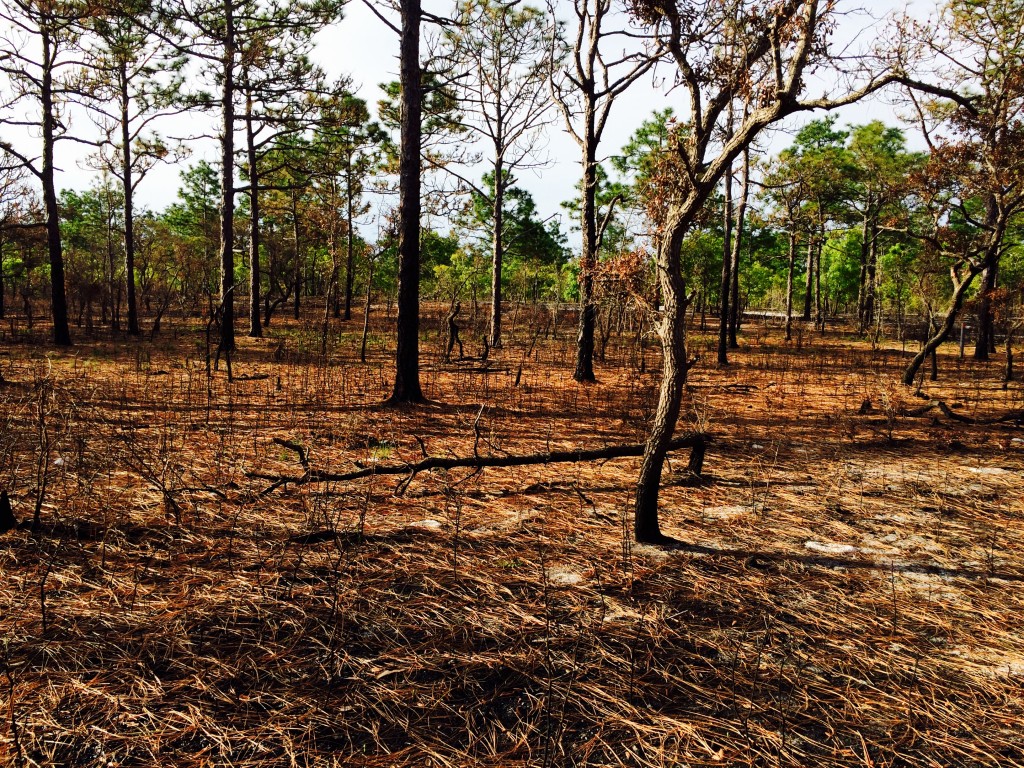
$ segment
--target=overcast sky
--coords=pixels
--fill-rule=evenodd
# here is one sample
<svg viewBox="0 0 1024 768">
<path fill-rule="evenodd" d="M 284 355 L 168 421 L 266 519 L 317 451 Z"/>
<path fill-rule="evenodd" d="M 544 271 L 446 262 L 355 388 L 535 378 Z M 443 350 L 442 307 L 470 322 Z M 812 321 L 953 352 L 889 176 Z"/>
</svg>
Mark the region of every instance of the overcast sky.
<svg viewBox="0 0 1024 768">
<path fill-rule="evenodd" d="M 348 3 L 343 21 L 319 35 L 315 57 L 333 77 L 346 74 L 352 77 L 358 94 L 374 108 L 381 95 L 378 84 L 398 79 L 398 38 L 359 0 Z M 578 147 L 566 133 L 559 116 L 546 133 L 542 151 L 551 161 L 542 169 L 521 171 L 518 184 L 531 191 L 543 216 L 559 214 L 561 202 L 575 196 L 574 187 L 580 176 Z M 670 106 L 681 112 L 683 93 L 669 89 L 672 68 L 664 67 L 660 72 L 637 83 L 615 106 L 602 146 L 602 156 L 616 154 L 643 120 L 655 111 Z M 908 4 L 900 0 L 867 0 L 863 10 L 848 15 L 840 32 L 843 38 L 852 39 L 852 46 L 869 46 L 888 24 L 887 14 L 904 10 Z M 159 210 L 175 200 L 180 166 L 156 168 L 139 186 L 138 197 L 143 205 Z M 58 181 L 58 187 L 83 188 L 89 186 L 93 172 L 81 167 L 81 148 L 64 141 L 58 161 L 63 172 Z M 841 113 L 841 123 L 858 123 L 878 118 L 894 125 L 897 121 L 894 110 L 883 97 L 849 108 Z M 766 150 L 773 153 L 789 144 L 794 128 L 817 115 L 802 117 L 773 132 L 768 138 Z M 184 163 L 191 164 L 202 158 L 216 164 L 216 148 L 212 141 L 198 144 L 192 156 Z M 935 4 L 917 0 L 909 4 L 911 13 L 920 16 L 934 10 Z M 181 126 L 165 125 L 164 132 L 173 133 Z M 76 131 L 82 129 L 85 117 L 76 118 Z M 431 3 L 440 14 L 445 7 L 436 2 Z M 479 179 L 484 169 L 469 172 Z M 366 228 L 369 236 L 377 229 L 371 224 Z"/>
</svg>

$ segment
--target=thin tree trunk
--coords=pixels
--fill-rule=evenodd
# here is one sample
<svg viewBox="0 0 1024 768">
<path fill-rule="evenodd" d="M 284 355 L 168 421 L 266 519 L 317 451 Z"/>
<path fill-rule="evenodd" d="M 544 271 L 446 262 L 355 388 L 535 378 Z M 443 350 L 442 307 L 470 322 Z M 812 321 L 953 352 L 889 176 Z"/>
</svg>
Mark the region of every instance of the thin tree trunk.
<svg viewBox="0 0 1024 768">
<path fill-rule="evenodd" d="M 595 382 L 596 378 L 593 370 L 594 342 L 597 309 L 594 299 L 594 274 L 596 270 L 599 245 L 597 241 L 596 202 L 597 180 L 596 143 L 594 136 L 594 106 L 588 101 L 585 117 L 584 140 L 582 151 L 584 166 L 582 184 L 581 229 L 582 238 L 580 268 L 580 312 L 575 365 L 573 379 L 579 382 Z"/>
<path fill-rule="evenodd" d="M 223 7 L 224 15 L 224 49 L 221 68 L 222 88 L 221 98 L 222 120 L 220 144 L 221 154 L 220 250 L 221 320 L 219 352 L 229 353 L 235 350 L 234 308 L 235 280 L 234 273 L 234 199 L 233 194 L 234 170 L 234 89 L 235 49 L 234 4 L 232 0 L 225 0 Z"/>
<path fill-rule="evenodd" d="M 878 243 L 878 226 L 876 218 L 872 218 L 868 231 L 869 239 L 869 246 L 867 254 L 867 274 L 864 319 L 865 331 L 874 324 L 878 310 L 877 305 L 877 271 L 878 255 L 877 251 Z"/>
<path fill-rule="evenodd" d="M 905 370 L 902 379 L 903 383 L 908 386 L 912 385 L 919 369 L 929 355 L 933 353 L 946 339 L 953 328 L 967 292 L 979 270 L 972 267 L 965 278 L 958 280 L 954 274 L 953 279 L 955 290 L 943 322 L 936 333 L 926 343 Z"/>
<path fill-rule="evenodd" d="M 0 228 L 0 319 L 5 319 L 5 295 L 6 289 L 3 271 L 3 251 L 4 241 L 3 236 L 4 232 Z"/>
<path fill-rule="evenodd" d="M 860 261 L 858 292 L 858 334 L 866 333 L 867 323 L 866 315 L 867 295 L 869 235 L 869 214 L 865 211 L 861 224 L 862 238 L 859 257 Z"/>
<path fill-rule="evenodd" d="M 718 365 L 728 365 L 728 330 L 732 283 L 732 227 L 733 223 L 732 206 L 732 167 L 726 171 L 724 178 L 723 255 L 720 290 L 719 333 L 718 337 L 717 358 Z"/>
<path fill-rule="evenodd" d="M 804 322 L 810 321 L 812 316 L 813 288 L 814 264 L 814 235 L 809 233 L 806 259 L 805 290 L 802 317 Z"/>
<path fill-rule="evenodd" d="M 795 231 L 790 231 L 789 235 L 788 266 L 786 296 L 786 304 L 785 337 L 786 341 L 790 341 L 792 337 L 793 303 L 795 262 L 797 243 L 797 236 Z"/>
<path fill-rule="evenodd" d="M 295 292 L 293 299 L 293 316 L 296 321 L 300 318 L 302 285 L 303 279 L 299 219 L 297 207 L 298 203 L 296 190 L 292 190 L 290 199 L 291 205 L 293 246 L 294 254 L 294 270 Z"/>
<path fill-rule="evenodd" d="M 750 167 L 749 148 L 743 152 L 743 181 L 733 229 L 733 239 L 730 256 L 732 285 L 729 315 L 729 327 L 728 340 L 730 349 L 738 349 L 737 335 L 740 323 L 741 310 L 739 284 L 739 271 L 741 249 L 745 223 L 745 215 L 748 202 L 750 185 L 749 181 Z"/>
<path fill-rule="evenodd" d="M 823 237 L 815 249 L 814 264 L 815 262 L 815 294 L 816 324 L 824 333 L 824 321 L 823 300 L 821 286 L 821 261 L 823 249 Z"/>
<path fill-rule="evenodd" d="M 494 198 L 492 212 L 493 219 L 492 278 L 492 298 L 490 335 L 489 344 L 491 348 L 501 348 L 501 340 L 502 288 L 501 284 L 503 260 L 503 207 L 505 187 L 505 181 L 503 177 L 503 167 L 500 157 L 494 166 Z"/>
<path fill-rule="evenodd" d="M 259 338 L 263 335 L 260 314 L 261 275 L 260 270 L 260 213 L 258 185 L 257 158 L 253 125 L 252 102 L 251 94 L 247 94 L 245 119 L 247 147 L 247 159 L 249 167 L 250 231 L 249 256 L 250 276 L 250 322 L 249 337 Z"/>
<path fill-rule="evenodd" d="M 374 262 L 371 259 L 368 264 L 367 284 L 365 296 L 363 325 L 360 349 L 360 361 L 366 363 L 366 349 L 367 345 L 369 328 L 371 305 L 371 294 Z"/>
<path fill-rule="evenodd" d="M 42 34 L 43 64 L 41 95 L 43 138 L 41 180 L 46 218 L 47 246 L 50 265 L 51 303 L 54 343 L 59 346 L 71 346 L 65 283 L 64 265 L 60 227 L 60 217 L 54 178 L 54 131 L 56 120 L 53 98 L 52 61 L 53 56 L 49 34 Z"/>
<path fill-rule="evenodd" d="M 347 171 L 348 177 L 346 187 L 347 215 L 347 223 L 348 227 L 347 238 L 345 290 L 344 319 L 350 321 L 353 295 L 354 279 L 354 240 L 353 221 L 352 154 L 350 150 L 347 157 Z"/>
<path fill-rule="evenodd" d="M 123 195 L 125 275 L 127 308 L 127 330 L 129 335 L 139 336 L 141 332 L 139 323 L 135 276 L 134 210 L 133 206 L 132 159 L 131 148 L 128 79 L 125 64 L 122 60 L 119 71 L 119 83 L 121 102 L 121 112 L 120 119 L 121 125 L 122 183 Z"/>
</svg>

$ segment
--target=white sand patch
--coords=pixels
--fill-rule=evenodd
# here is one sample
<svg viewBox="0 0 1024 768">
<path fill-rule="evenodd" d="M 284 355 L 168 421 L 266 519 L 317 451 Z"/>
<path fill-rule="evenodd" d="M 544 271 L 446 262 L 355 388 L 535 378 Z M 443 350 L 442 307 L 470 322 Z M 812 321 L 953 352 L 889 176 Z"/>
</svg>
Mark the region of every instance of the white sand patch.
<svg viewBox="0 0 1024 768">
<path fill-rule="evenodd" d="M 805 548 L 815 552 L 831 555 L 848 555 L 860 552 L 859 548 L 851 545 L 828 542 L 824 543 L 815 541 L 808 541 L 804 543 Z"/>
<path fill-rule="evenodd" d="M 740 517 L 748 514 L 752 511 L 750 506 L 742 505 L 725 505 L 727 506 L 709 507 L 704 509 L 703 515 L 708 518 L 725 520 Z"/>
<path fill-rule="evenodd" d="M 440 529 L 442 527 L 442 523 L 433 519 L 426 519 L 422 520 L 416 521 L 408 524 L 407 528 L 414 528 L 434 530 Z"/>
<path fill-rule="evenodd" d="M 569 586 L 577 584 L 583 581 L 583 575 L 568 568 L 561 566 L 555 566 L 547 569 L 547 579 L 549 583 L 561 586 Z"/>
<path fill-rule="evenodd" d="M 983 495 L 991 493 L 992 489 L 988 486 L 980 483 L 968 483 L 960 487 L 952 487 L 948 486 L 938 491 L 943 496 L 953 498 L 965 498 L 980 494 Z"/>
<path fill-rule="evenodd" d="M 996 477 L 1013 474 L 1012 472 L 1000 467 L 967 467 L 968 471 L 980 475 Z"/>
</svg>

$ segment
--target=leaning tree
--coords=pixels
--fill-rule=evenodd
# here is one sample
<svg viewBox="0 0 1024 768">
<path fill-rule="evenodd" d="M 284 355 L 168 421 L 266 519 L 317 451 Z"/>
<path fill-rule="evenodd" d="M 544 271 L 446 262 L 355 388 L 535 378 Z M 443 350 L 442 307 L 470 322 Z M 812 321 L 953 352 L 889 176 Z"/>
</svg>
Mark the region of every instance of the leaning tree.
<svg viewBox="0 0 1024 768">
<path fill-rule="evenodd" d="M 929 163 L 919 177 L 921 197 L 928 206 L 927 224 L 913 231 L 932 252 L 947 261 L 953 293 L 942 322 L 904 372 L 903 382 L 912 383 L 922 362 L 948 337 L 975 277 L 983 276 L 979 303 L 979 334 L 974 356 L 985 360 L 993 347 L 993 303 L 1001 260 L 1013 241 L 1006 236 L 1024 209 L 1024 29 L 1019 22 L 1024 14 L 1024 0 L 993 0 L 983 3 L 966 0 L 950 0 L 935 26 L 916 27 L 914 40 L 921 51 L 939 58 L 932 84 L 922 91 L 920 84 L 907 92 L 930 150 Z"/>
<path fill-rule="evenodd" d="M 683 243 L 724 174 L 765 129 L 790 115 L 806 110 L 834 108 L 857 100 L 894 79 L 895 73 L 876 68 L 874 58 L 834 55 L 831 36 L 842 2 L 820 3 L 815 0 L 701 0 L 639 0 L 634 11 L 657 31 L 678 68 L 678 78 L 687 96 L 686 110 L 666 157 L 657 191 L 668 207 L 658 242 L 657 267 L 664 307 L 659 329 L 663 350 L 663 373 L 658 402 L 641 466 L 635 497 L 635 537 L 640 542 L 661 543 L 672 541 L 660 533 L 658 514 L 659 485 L 666 457 L 681 410 L 683 389 L 688 371 L 694 362 L 687 357 L 685 321 L 689 301 L 680 259 Z M 831 70 L 836 82 L 844 84 L 839 95 L 809 95 L 810 72 Z M 733 103 L 749 105 L 728 135 L 723 129 Z"/>
</svg>

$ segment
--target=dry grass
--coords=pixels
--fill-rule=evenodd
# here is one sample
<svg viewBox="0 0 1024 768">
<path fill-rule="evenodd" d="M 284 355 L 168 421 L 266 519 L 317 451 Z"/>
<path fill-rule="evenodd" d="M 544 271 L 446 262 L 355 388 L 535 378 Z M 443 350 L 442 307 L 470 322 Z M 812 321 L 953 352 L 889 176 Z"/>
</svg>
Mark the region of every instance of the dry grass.
<svg viewBox="0 0 1024 768">
<path fill-rule="evenodd" d="M 638 460 L 419 475 L 399 497 L 400 477 L 280 489 L 260 499 L 268 483 L 250 473 L 296 473 L 296 457 L 272 438 L 300 442 L 315 467 L 343 470 L 365 461 L 396 462 L 434 454 L 516 453 L 637 441 L 653 405 L 656 377 L 640 372 L 626 336 L 611 347 L 597 387 L 567 382 L 573 332 L 564 324 L 560 339 L 507 344 L 485 374 L 477 363 L 442 364 L 433 330 L 426 345 L 424 383 L 434 406 L 381 411 L 391 363 L 379 343 L 365 366 L 356 362 L 357 335 L 343 325 L 325 365 L 310 329 L 285 324 L 271 341 L 244 340 L 234 368 L 248 380 L 207 379 L 198 336 L 187 331 L 137 347 L 105 340 L 64 355 L 6 343 L 0 350 L 0 485 L 12 488 L 19 518 L 40 504 L 42 531 L 12 531 L 0 539 L 0 764 L 52 766 L 1024 766 L 1024 549 L 1022 543 L 1024 436 L 1014 425 L 979 427 L 899 417 L 900 408 L 921 402 L 894 384 L 903 356 L 830 335 L 785 348 L 774 330 L 752 325 L 730 368 L 694 368 L 688 416 L 718 437 L 705 464 L 714 481 L 694 489 L 665 478 L 663 528 L 688 544 L 674 552 L 629 544 L 627 511 Z M 998 361 L 982 368 L 948 358 L 944 380 L 924 391 L 979 416 L 1021 407 L 1021 388 L 1000 389 Z M 307 546 L 294 537 L 328 528 L 338 535 Z"/>
</svg>

